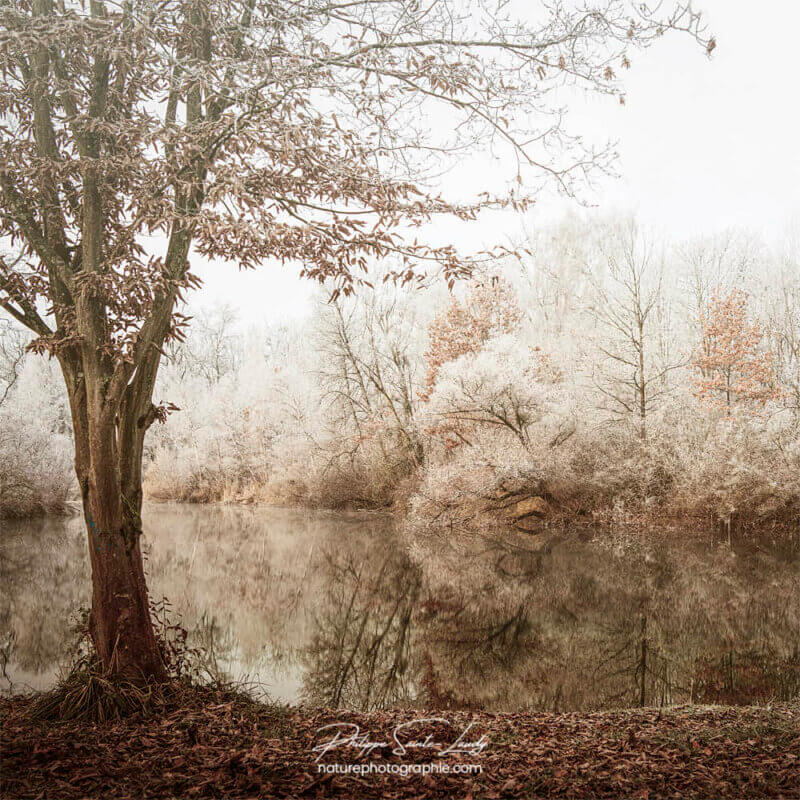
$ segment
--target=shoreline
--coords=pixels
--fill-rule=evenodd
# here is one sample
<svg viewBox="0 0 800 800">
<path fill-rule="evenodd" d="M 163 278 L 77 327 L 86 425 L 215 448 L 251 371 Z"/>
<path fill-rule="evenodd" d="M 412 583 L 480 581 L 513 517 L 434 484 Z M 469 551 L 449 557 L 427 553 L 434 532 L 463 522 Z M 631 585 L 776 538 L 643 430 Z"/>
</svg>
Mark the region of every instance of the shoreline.
<svg viewBox="0 0 800 800">
<path fill-rule="evenodd" d="M 531 528 L 515 528 L 515 520 L 502 513 L 505 507 L 499 502 L 496 508 L 486 507 L 482 510 L 496 513 L 495 523 L 498 529 L 517 530 L 534 535 L 547 531 L 582 530 L 606 531 L 615 528 L 631 531 L 647 529 L 655 532 L 682 535 L 690 531 L 694 534 L 726 536 L 730 533 L 735 537 L 751 538 L 766 534 L 800 540 L 800 510 L 768 516 L 745 513 L 737 513 L 725 520 L 709 510 L 688 509 L 682 510 L 666 510 L 662 508 L 651 513 L 634 508 L 620 514 L 609 505 L 600 506 L 590 511 L 572 508 L 570 503 L 558 504 L 544 513 L 530 514 L 528 518 L 540 524 Z M 386 504 L 352 504 L 331 505 L 246 498 L 202 500 L 183 499 L 178 497 L 144 496 L 144 504 L 154 507 L 276 509 L 285 511 L 360 516 L 402 517 L 407 513 L 402 502 Z M 46 510 L 33 514 L 0 516 L 1 522 L 32 521 L 48 517 L 73 517 L 82 515 L 83 511 L 79 500 L 69 500 L 58 510 Z M 541 499 L 535 491 L 518 494 L 522 501 Z"/>
</svg>

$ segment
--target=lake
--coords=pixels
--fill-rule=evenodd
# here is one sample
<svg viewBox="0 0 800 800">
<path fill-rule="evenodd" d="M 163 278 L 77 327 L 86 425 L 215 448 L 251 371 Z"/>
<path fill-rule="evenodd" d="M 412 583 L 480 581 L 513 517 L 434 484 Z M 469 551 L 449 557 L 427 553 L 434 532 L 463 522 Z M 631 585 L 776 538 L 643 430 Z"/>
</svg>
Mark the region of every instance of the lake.
<svg viewBox="0 0 800 800">
<path fill-rule="evenodd" d="M 694 539 L 621 537 L 600 532 L 530 536 L 463 549 L 448 541 L 406 541 L 388 516 L 252 507 L 151 504 L 144 509 L 146 566 L 152 599 L 169 598 L 171 619 L 179 618 L 197 655 L 196 666 L 205 676 L 240 682 L 249 691 L 285 702 L 360 709 L 395 707 L 576 710 L 683 703 L 756 703 L 793 698 L 800 690 L 800 563 L 797 553 Z M 82 518 L 0 521 L 0 645 L 1 689 L 6 692 L 48 688 L 57 678 L 79 609 L 89 604 L 90 582 Z"/>
</svg>

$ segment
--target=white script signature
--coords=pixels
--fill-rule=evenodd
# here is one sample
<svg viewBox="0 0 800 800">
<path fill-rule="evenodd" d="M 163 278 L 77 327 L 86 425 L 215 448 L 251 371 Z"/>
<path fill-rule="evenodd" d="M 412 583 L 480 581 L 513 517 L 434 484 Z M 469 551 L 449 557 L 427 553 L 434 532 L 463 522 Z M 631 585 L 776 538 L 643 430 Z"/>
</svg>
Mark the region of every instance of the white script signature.
<svg viewBox="0 0 800 800">
<path fill-rule="evenodd" d="M 432 723 L 439 723 L 452 727 L 448 720 L 441 718 L 427 718 L 409 721 L 396 726 L 389 740 L 370 739 L 369 734 L 362 733 L 358 724 L 342 722 L 332 723 L 317 729 L 317 734 L 326 731 L 331 732 L 330 738 L 314 746 L 311 751 L 318 753 L 316 761 L 320 760 L 325 754 L 334 750 L 349 748 L 357 750 L 360 755 L 367 755 L 379 750 L 390 750 L 393 755 L 403 755 L 412 750 L 431 749 L 438 758 L 453 754 L 479 755 L 488 747 L 488 740 L 485 734 L 476 739 L 467 736 L 474 723 L 470 723 L 451 743 L 436 741 L 431 733 L 421 737 L 413 731 L 421 726 Z"/>
</svg>

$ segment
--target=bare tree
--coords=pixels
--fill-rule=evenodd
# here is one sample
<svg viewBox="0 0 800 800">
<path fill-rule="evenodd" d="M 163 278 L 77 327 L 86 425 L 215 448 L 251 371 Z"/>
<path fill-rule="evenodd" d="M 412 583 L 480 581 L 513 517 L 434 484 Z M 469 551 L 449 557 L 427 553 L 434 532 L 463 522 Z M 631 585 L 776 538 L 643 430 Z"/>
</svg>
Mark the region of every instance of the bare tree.
<svg viewBox="0 0 800 800">
<path fill-rule="evenodd" d="M 0 405 L 1 407 L 17 380 L 26 352 L 26 347 L 29 337 L 24 329 L 12 320 L 0 319 Z"/>
<path fill-rule="evenodd" d="M 800 422 L 800 231 L 788 237 L 778 255 L 773 285 L 767 293 L 764 314 L 771 351 L 774 355 L 776 371 L 783 391 L 784 401 L 794 414 L 796 422 Z"/>
<path fill-rule="evenodd" d="M 644 441 L 647 436 L 646 417 L 668 389 L 667 379 L 668 373 L 686 362 L 670 350 L 663 335 L 666 311 L 663 289 L 664 257 L 639 229 L 635 222 L 631 221 L 616 231 L 602 249 L 609 277 L 603 283 L 595 278 L 596 298 L 588 310 L 600 328 L 595 346 L 607 362 L 599 368 L 597 385 L 608 404 L 607 409 L 617 416 L 637 419 L 640 438 Z"/>
<path fill-rule="evenodd" d="M 443 212 L 470 220 L 493 199 L 458 205 L 423 190 L 413 179 L 428 156 L 446 160 L 478 141 L 505 142 L 519 166 L 572 192 L 589 168 L 606 164 L 567 131 L 556 92 L 568 83 L 613 96 L 622 93 L 615 71 L 627 65 L 630 48 L 648 45 L 668 30 L 684 30 L 708 46 L 689 2 L 667 13 L 625 0 L 549 5 L 535 24 L 513 14 L 506 2 L 439 0 L 424 4 L 402 0 L 163 0 L 89 1 L 11 0 L 0 7 L 0 110 L 0 235 L 23 247 L 23 262 L 0 261 L 0 305 L 35 334 L 34 348 L 58 358 L 69 398 L 92 569 L 91 635 L 106 672 L 136 680 L 165 677 L 153 630 L 141 555 L 142 455 L 146 431 L 165 411 L 153 404 L 153 391 L 165 342 L 181 337 L 187 319 L 177 310 L 185 292 L 199 283 L 190 270 L 190 251 L 252 268 L 270 258 L 302 264 L 304 276 L 334 282 L 334 293 L 352 292 L 369 260 L 396 254 L 402 265 L 395 277 L 410 281 L 419 262 L 440 267 L 451 281 L 475 265 L 450 246 L 434 247 L 401 234 Z M 434 127 L 419 124 L 432 103 L 448 110 L 452 124 Z M 528 198 L 516 192 L 497 201 L 524 205 Z"/>
<path fill-rule="evenodd" d="M 588 224 L 577 217 L 569 216 L 556 225 L 526 232 L 526 248 L 529 252 L 520 259 L 521 274 L 530 291 L 530 306 L 525 309 L 536 327 L 557 338 L 562 337 L 571 319 L 583 310 L 586 294 L 591 289 L 587 267 L 592 246 L 592 232 Z"/>
<path fill-rule="evenodd" d="M 699 341 L 701 332 L 700 319 L 714 293 L 735 287 L 740 287 L 749 282 L 759 256 L 759 243 L 750 236 L 737 230 L 728 230 L 716 235 L 696 238 L 677 247 L 677 256 L 683 267 L 682 283 L 686 297 L 686 316 L 690 323 L 695 338 Z"/>
<path fill-rule="evenodd" d="M 776 319 L 771 320 L 769 325 L 780 378 L 787 400 L 795 414 L 800 414 L 800 285 L 784 285 L 781 290 L 780 303 L 775 310 Z"/>
<path fill-rule="evenodd" d="M 207 310 L 197 318 L 193 318 L 191 330 L 183 342 L 171 342 L 167 350 L 169 362 L 182 378 L 189 374 L 201 376 L 211 385 L 218 383 L 225 376 L 237 370 L 241 363 L 242 351 L 240 338 L 235 331 L 236 313 L 230 306 L 223 305 Z"/>
<path fill-rule="evenodd" d="M 423 450 L 416 415 L 421 385 L 414 349 L 414 314 L 406 299 L 396 290 L 365 293 L 358 304 L 334 300 L 318 334 L 323 360 L 319 375 L 324 396 L 329 400 L 341 430 L 354 431 L 356 447 L 350 450 L 352 455 L 366 436 L 377 435 L 385 457 L 389 457 L 386 446 L 385 437 L 387 433 L 399 440 L 400 448 L 416 465 L 422 464 Z"/>
</svg>

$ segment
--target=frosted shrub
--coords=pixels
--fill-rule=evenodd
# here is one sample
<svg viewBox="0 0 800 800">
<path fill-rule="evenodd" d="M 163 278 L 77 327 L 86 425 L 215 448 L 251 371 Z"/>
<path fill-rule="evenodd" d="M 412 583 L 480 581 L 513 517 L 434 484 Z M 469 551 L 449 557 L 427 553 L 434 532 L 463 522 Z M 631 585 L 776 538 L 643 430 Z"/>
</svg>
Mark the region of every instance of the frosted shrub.
<svg viewBox="0 0 800 800">
<path fill-rule="evenodd" d="M 438 427 L 449 433 L 448 443 L 454 444 L 461 440 L 468 443 L 469 431 L 477 426 L 492 426 L 508 430 L 524 445 L 528 443 L 529 429 L 547 415 L 558 400 L 553 388 L 561 379 L 561 374 L 537 347 L 529 345 L 510 334 L 491 339 L 479 352 L 463 354 L 439 367 L 437 380 L 426 405 L 426 414 L 435 433 Z"/>
<path fill-rule="evenodd" d="M 246 381 L 248 376 L 237 374 L 227 376 L 210 390 L 204 378 L 192 377 L 169 386 L 168 397 L 180 410 L 170 415 L 165 425 L 153 429 L 149 450 L 151 461 L 146 472 L 146 492 L 155 499 L 176 499 L 200 502 L 254 499 L 255 488 L 266 483 L 270 462 L 269 450 L 275 432 L 271 425 L 272 416 L 269 400 L 269 387 Z"/>
<path fill-rule="evenodd" d="M 73 471 L 71 427 L 65 400 L 62 396 L 60 380 L 51 363 L 40 359 L 29 358 L 25 360 L 19 376 L 0 408 L 0 517 L 22 517 L 45 513 L 62 513 L 68 510 L 70 500 L 77 500 L 77 486 Z"/>
<path fill-rule="evenodd" d="M 306 480 L 307 493 L 305 500 L 306 505 L 332 508 L 377 508 L 391 506 L 400 485 L 412 475 L 414 469 L 404 440 L 392 425 L 382 426 L 377 423 L 366 431 L 366 437 L 362 440 L 332 438 L 322 444 L 306 467 Z"/>
<path fill-rule="evenodd" d="M 800 520 L 800 447 L 786 415 L 778 414 L 775 408 L 766 408 L 763 414 L 733 417 L 722 414 L 709 414 L 706 409 L 684 417 L 682 428 L 676 428 L 681 468 L 676 476 L 673 503 L 676 508 L 685 507 L 697 512 L 728 519 L 733 515 L 750 518 L 755 522 L 784 519 L 797 525 Z"/>
<path fill-rule="evenodd" d="M 426 396 L 430 393 L 437 381 L 441 367 L 466 354 L 478 353 L 490 339 L 517 331 L 523 316 L 513 289 L 505 279 L 488 275 L 475 280 L 468 286 L 464 300 L 452 295 L 429 325 L 429 346 L 425 354 L 427 369 L 426 382 Z"/>
</svg>

